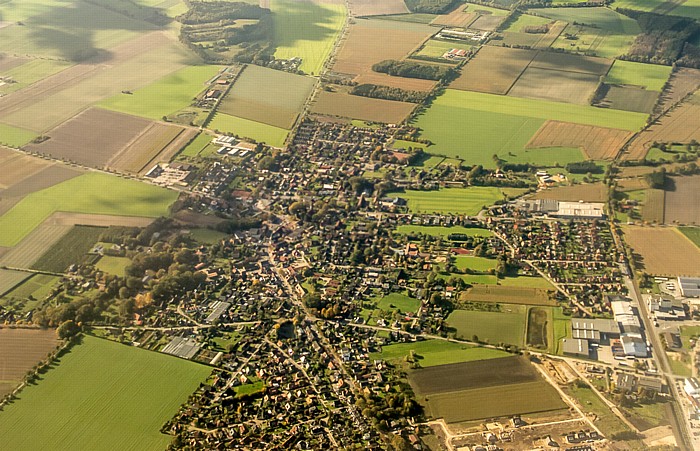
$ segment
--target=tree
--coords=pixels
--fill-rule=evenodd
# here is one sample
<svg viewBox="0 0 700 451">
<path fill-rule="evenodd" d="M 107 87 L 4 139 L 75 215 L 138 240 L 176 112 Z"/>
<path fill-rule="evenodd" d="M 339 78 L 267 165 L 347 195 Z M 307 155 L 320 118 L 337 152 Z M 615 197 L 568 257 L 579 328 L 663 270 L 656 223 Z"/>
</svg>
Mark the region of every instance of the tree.
<svg viewBox="0 0 700 451">
<path fill-rule="evenodd" d="M 60 324 L 57 330 L 58 337 L 61 339 L 67 339 L 71 338 L 79 333 L 81 329 L 73 320 L 67 320 Z"/>
</svg>

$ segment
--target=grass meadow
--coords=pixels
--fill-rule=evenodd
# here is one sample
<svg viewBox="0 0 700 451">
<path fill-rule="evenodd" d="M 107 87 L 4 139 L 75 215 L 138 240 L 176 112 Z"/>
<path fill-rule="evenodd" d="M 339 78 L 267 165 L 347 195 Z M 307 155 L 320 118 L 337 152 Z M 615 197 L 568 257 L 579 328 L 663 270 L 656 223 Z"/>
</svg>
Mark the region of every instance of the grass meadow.
<svg viewBox="0 0 700 451">
<path fill-rule="evenodd" d="M 0 123 L 0 144 L 12 147 L 18 148 L 29 143 L 38 136 L 34 132 L 11 126 Z"/>
<path fill-rule="evenodd" d="M 421 367 L 426 367 L 505 357 L 511 355 L 503 351 L 492 349 L 476 347 L 471 345 L 440 340 L 427 340 L 409 343 L 401 343 L 384 346 L 380 352 L 370 353 L 370 360 L 380 359 L 390 361 L 401 361 L 413 351 L 414 351 L 417 361 Z"/>
<path fill-rule="evenodd" d="M 520 346 L 524 344 L 526 320 L 526 307 L 518 305 L 503 305 L 502 312 L 455 310 L 447 317 L 447 323 L 456 330 L 456 337 L 471 340 L 473 336 L 477 336 L 479 340 L 494 344 L 503 343 Z"/>
<path fill-rule="evenodd" d="M 451 188 L 434 191 L 418 191 L 410 190 L 400 193 L 393 193 L 389 195 L 395 197 L 399 197 L 407 200 L 409 210 L 414 213 L 447 213 L 475 215 L 485 207 L 492 205 L 496 202 L 503 199 L 503 195 L 499 189 L 495 187 L 471 187 L 467 188 Z"/>
<path fill-rule="evenodd" d="M 399 225 L 396 230 L 398 234 L 423 234 L 433 236 L 439 236 L 446 237 L 452 234 L 462 234 L 475 237 L 491 237 L 493 233 L 486 229 L 476 228 L 470 228 L 458 226 L 452 227 L 431 226 L 409 225 Z"/>
<path fill-rule="evenodd" d="M 241 137 L 254 139 L 255 141 L 262 142 L 274 147 L 282 147 L 288 134 L 288 130 L 249 120 L 220 113 L 216 113 L 209 125 L 209 129 L 232 133 Z"/>
<path fill-rule="evenodd" d="M 382 298 L 381 298 L 377 304 L 378 308 L 389 311 L 397 309 L 404 313 L 416 313 L 422 302 L 418 299 L 409 297 L 403 294 L 397 293 L 392 293 Z"/>
<path fill-rule="evenodd" d="M 640 63 L 628 61 L 616 60 L 606 77 L 605 82 L 611 84 L 631 85 L 640 86 L 653 91 L 661 91 L 665 83 L 668 79 L 673 69 L 669 66 L 665 66 Z"/>
</svg>

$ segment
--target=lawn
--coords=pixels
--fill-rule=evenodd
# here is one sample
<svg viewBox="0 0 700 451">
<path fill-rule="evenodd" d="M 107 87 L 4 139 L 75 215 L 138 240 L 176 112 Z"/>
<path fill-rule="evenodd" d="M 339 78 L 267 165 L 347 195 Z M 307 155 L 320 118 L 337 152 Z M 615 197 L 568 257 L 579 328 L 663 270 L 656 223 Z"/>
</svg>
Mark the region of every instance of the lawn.
<svg viewBox="0 0 700 451">
<path fill-rule="evenodd" d="M 502 304 L 502 312 L 455 310 L 447 317 L 447 323 L 456 330 L 456 337 L 471 340 L 475 335 L 479 340 L 494 344 L 503 343 L 521 346 L 524 344 L 527 307 L 516 305 L 510 305 Z"/>
<path fill-rule="evenodd" d="M 665 83 L 668 79 L 673 67 L 618 60 L 616 60 L 606 77 L 605 82 L 609 84 L 634 85 L 643 87 L 649 90 L 657 91 L 661 91 Z"/>
<path fill-rule="evenodd" d="M 31 141 L 38 136 L 33 132 L 14 127 L 0 123 L 0 144 L 12 147 L 18 148 L 31 142 Z"/>
<path fill-rule="evenodd" d="M 409 355 L 410 351 L 414 351 L 417 360 L 420 366 L 424 368 L 434 366 L 457 363 L 498 358 L 512 355 L 502 351 L 472 346 L 467 344 L 455 343 L 442 340 L 429 340 L 415 342 L 394 344 L 382 347 L 382 351 L 370 354 L 370 360 L 382 360 L 393 361 L 402 360 Z"/>
<path fill-rule="evenodd" d="M 253 121 L 224 114 L 217 113 L 209 124 L 209 128 L 216 131 L 232 133 L 241 137 L 252 139 L 259 142 L 263 142 L 274 147 L 283 147 L 288 134 L 287 130 L 258 122 Z"/>
<path fill-rule="evenodd" d="M 692 377 L 692 371 L 690 366 L 679 360 L 673 359 L 669 359 L 669 363 L 671 370 L 675 375 L 683 377 Z"/>
<path fill-rule="evenodd" d="M 687 237 L 697 246 L 700 247 L 700 228 L 696 227 L 680 227 L 679 230 Z"/>
<path fill-rule="evenodd" d="M 121 93 L 102 102 L 97 105 L 108 109 L 156 120 L 189 106 L 192 102 L 192 99 L 207 87 L 206 82 L 212 79 L 220 70 L 219 66 L 204 65 L 202 66 L 189 66 L 179 70 L 129 94 Z"/>
<path fill-rule="evenodd" d="M 202 228 L 198 228 L 190 230 L 189 236 L 195 240 L 201 243 L 208 244 L 214 244 L 230 236 L 225 233 L 210 229 Z"/>
<path fill-rule="evenodd" d="M 511 287 L 533 288 L 548 289 L 554 289 L 554 287 L 545 279 L 541 277 L 521 276 L 515 277 L 506 277 L 502 279 L 499 279 L 499 285 Z"/>
<path fill-rule="evenodd" d="M 213 137 L 205 132 L 202 132 L 194 139 L 180 152 L 179 156 L 192 157 L 197 157 L 204 149 L 212 141 Z"/>
<path fill-rule="evenodd" d="M 408 204 L 408 209 L 413 213 L 448 213 L 472 215 L 476 215 L 485 207 L 491 206 L 498 201 L 504 199 L 503 195 L 499 189 L 494 187 L 471 187 L 467 188 L 450 188 L 433 191 L 420 191 L 410 190 L 400 193 L 393 193 L 388 195 L 392 197 L 399 197 L 407 200 Z"/>
<path fill-rule="evenodd" d="M 95 267 L 99 270 L 109 274 L 124 277 L 126 273 L 126 267 L 131 264 L 131 260 L 126 257 L 104 256 L 96 263 Z"/>
<path fill-rule="evenodd" d="M 3 438 L 3 449 L 19 449 L 161 450 L 167 447 L 173 437 L 160 434 L 160 429 L 165 422 L 174 416 L 180 406 L 211 372 L 211 368 L 184 360 L 87 336 L 66 355 L 34 385 L 25 388 L 14 402 L 6 406 L 0 416 L 0 434 Z"/>
<path fill-rule="evenodd" d="M 127 216 L 152 217 L 168 216 L 169 207 L 178 197 L 177 192 L 139 182 L 101 173 L 87 173 L 54 186 L 28 195 L 0 218 L 0 246 L 10 247 L 15 245 L 49 216 L 56 211 L 79 213 Z"/>
<path fill-rule="evenodd" d="M 492 269 L 496 268 L 497 260 L 482 257 L 468 256 L 455 256 L 455 265 L 458 269 L 463 270 L 468 268 L 475 271 L 482 272 L 486 272 Z"/>
<path fill-rule="evenodd" d="M 397 309 L 404 313 L 416 313 L 422 302 L 416 298 L 412 298 L 404 294 L 392 293 L 380 299 L 376 307 L 387 311 Z"/>
<path fill-rule="evenodd" d="M 93 246 L 98 241 L 100 236 L 106 229 L 101 227 L 79 226 L 75 226 L 55 244 L 49 249 L 32 266 L 33 269 L 59 273 L 65 272 L 70 265 L 82 263 L 83 259 Z"/>
<path fill-rule="evenodd" d="M 452 234 L 461 234 L 473 237 L 491 237 L 493 233 L 486 229 L 478 228 L 470 228 L 459 226 L 450 227 L 432 226 L 408 225 L 401 225 L 397 227 L 396 232 L 400 234 L 423 234 L 433 236 L 439 236 L 446 237 Z"/>
<path fill-rule="evenodd" d="M 276 49 L 274 56 L 278 59 L 302 58 L 302 63 L 299 69 L 305 73 L 313 75 L 319 75 L 325 61 L 330 53 L 341 30 L 347 14 L 343 3 L 332 3 L 298 2 L 290 0 L 270 0 L 270 6 L 274 19 L 274 45 Z"/>
</svg>

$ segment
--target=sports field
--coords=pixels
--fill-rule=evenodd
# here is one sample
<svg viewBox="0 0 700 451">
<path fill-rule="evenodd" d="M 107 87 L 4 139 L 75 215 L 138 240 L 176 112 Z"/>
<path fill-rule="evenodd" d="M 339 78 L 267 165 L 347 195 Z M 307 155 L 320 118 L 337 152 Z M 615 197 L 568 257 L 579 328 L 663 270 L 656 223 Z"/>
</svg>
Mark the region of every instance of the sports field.
<svg viewBox="0 0 700 451">
<path fill-rule="evenodd" d="M 222 132 L 229 132 L 244 138 L 250 138 L 256 141 L 265 143 L 274 147 L 282 147 L 288 134 L 287 130 L 266 124 L 228 115 L 221 113 L 217 113 L 209 124 L 210 129 Z"/>
<path fill-rule="evenodd" d="M 509 356 L 506 352 L 493 349 L 477 347 L 466 344 L 457 343 L 440 340 L 428 340 L 409 343 L 403 343 L 393 344 L 382 347 L 381 352 L 370 353 L 370 360 L 378 360 L 397 361 L 402 360 L 413 351 L 415 355 L 416 360 L 422 368 L 431 367 L 441 365 L 498 358 Z"/>
<path fill-rule="evenodd" d="M 505 198 L 497 187 L 469 187 L 467 188 L 449 188 L 436 191 L 418 191 L 410 190 L 400 193 L 392 193 L 388 195 L 391 197 L 399 197 L 407 200 L 409 210 L 414 213 L 447 213 L 475 215 L 485 207 L 491 206 L 496 202 Z"/>
<path fill-rule="evenodd" d="M 205 83 L 216 75 L 220 68 L 216 66 L 206 65 L 198 66 L 187 66 L 181 69 L 129 94 L 120 93 L 98 104 L 104 108 L 156 120 L 176 112 L 192 104 L 192 99 L 207 87 Z"/>
<path fill-rule="evenodd" d="M 279 59 L 302 58 L 302 63 L 299 69 L 308 74 L 319 75 L 326 59 L 330 53 L 341 30 L 347 13 L 344 4 L 332 2 L 299 2 L 291 0 L 270 0 L 270 8 L 273 14 L 275 26 L 274 32 L 275 58 Z"/>
<path fill-rule="evenodd" d="M 458 226 L 454 227 L 422 226 L 414 225 L 401 225 L 396 228 L 397 233 L 404 234 L 424 234 L 434 236 L 439 236 L 446 237 L 452 234 L 462 234 L 475 237 L 489 237 L 493 235 L 489 230 L 478 228 L 470 228 Z"/>
<path fill-rule="evenodd" d="M 160 433 L 161 426 L 175 414 L 179 407 L 211 372 L 211 368 L 180 359 L 87 336 L 66 355 L 34 385 L 29 386 L 20 393 L 17 400 L 5 407 L 0 414 L 0 434 L 3 438 L 3 448 L 17 450 L 24 449 L 161 450 L 166 448 L 172 437 Z"/>
<path fill-rule="evenodd" d="M 643 87 L 649 90 L 657 91 L 661 91 L 664 85 L 670 76 L 672 69 L 670 66 L 665 66 L 640 63 L 628 61 L 616 60 L 605 79 L 605 83 L 611 84 L 632 85 Z"/>
<path fill-rule="evenodd" d="M 519 305 L 510 305 L 503 304 L 501 312 L 472 311 L 464 310 L 455 310 L 447 317 L 447 323 L 456 330 L 456 337 L 471 340 L 475 335 L 481 341 L 485 341 L 491 344 L 503 343 L 520 346 L 524 345 L 526 318 L 526 307 Z"/>
<path fill-rule="evenodd" d="M 0 246 L 14 246 L 51 214 L 58 211 L 80 213 L 127 216 L 157 217 L 169 215 L 168 208 L 177 198 L 178 194 L 173 191 L 139 182 L 99 173 L 88 173 L 46 189 L 31 194 L 26 197 L 0 218 Z"/>
</svg>

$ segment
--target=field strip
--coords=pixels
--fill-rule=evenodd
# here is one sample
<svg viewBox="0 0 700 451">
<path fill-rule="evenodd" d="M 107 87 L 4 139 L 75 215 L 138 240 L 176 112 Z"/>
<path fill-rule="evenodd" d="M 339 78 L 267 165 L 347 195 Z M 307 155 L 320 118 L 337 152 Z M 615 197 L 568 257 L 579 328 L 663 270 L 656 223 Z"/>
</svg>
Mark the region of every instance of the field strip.
<svg viewBox="0 0 700 451">
<path fill-rule="evenodd" d="M 142 168 L 140 172 L 141 175 L 145 174 L 156 162 L 170 162 L 181 149 L 196 135 L 197 129 L 185 128 L 157 155 Z"/>
<path fill-rule="evenodd" d="M 72 225 L 54 224 L 47 220 L 29 234 L 17 245 L 4 255 L 0 261 L 0 265 L 17 268 L 29 268 L 47 251 L 65 235 L 72 227 Z"/>
<path fill-rule="evenodd" d="M 147 127 L 142 130 L 129 141 L 107 161 L 104 165 L 106 167 L 113 167 L 115 162 L 120 159 L 120 157 L 128 151 L 130 147 L 142 137 L 153 129 L 157 124 L 156 122 L 151 122 Z"/>
<path fill-rule="evenodd" d="M 106 227 L 111 226 L 140 227 L 145 227 L 151 224 L 156 218 L 129 216 L 105 215 L 80 213 L 60 212 L 56 212 L 47 219 L 47 222 L 53 225 L 66 225 L 70 226 L 77 225 L 100 226 Z"/>
<path fill-rule="evenodd" d="M 531 59 L 530 60 L 522 69 L 518 75 L 514 78 L 512 82 L 503 95 L 508 95 L 509 93 L 525 72 L 530 66 L 538 54 L 538 52 L 534 52 Z"/>
</svg>

